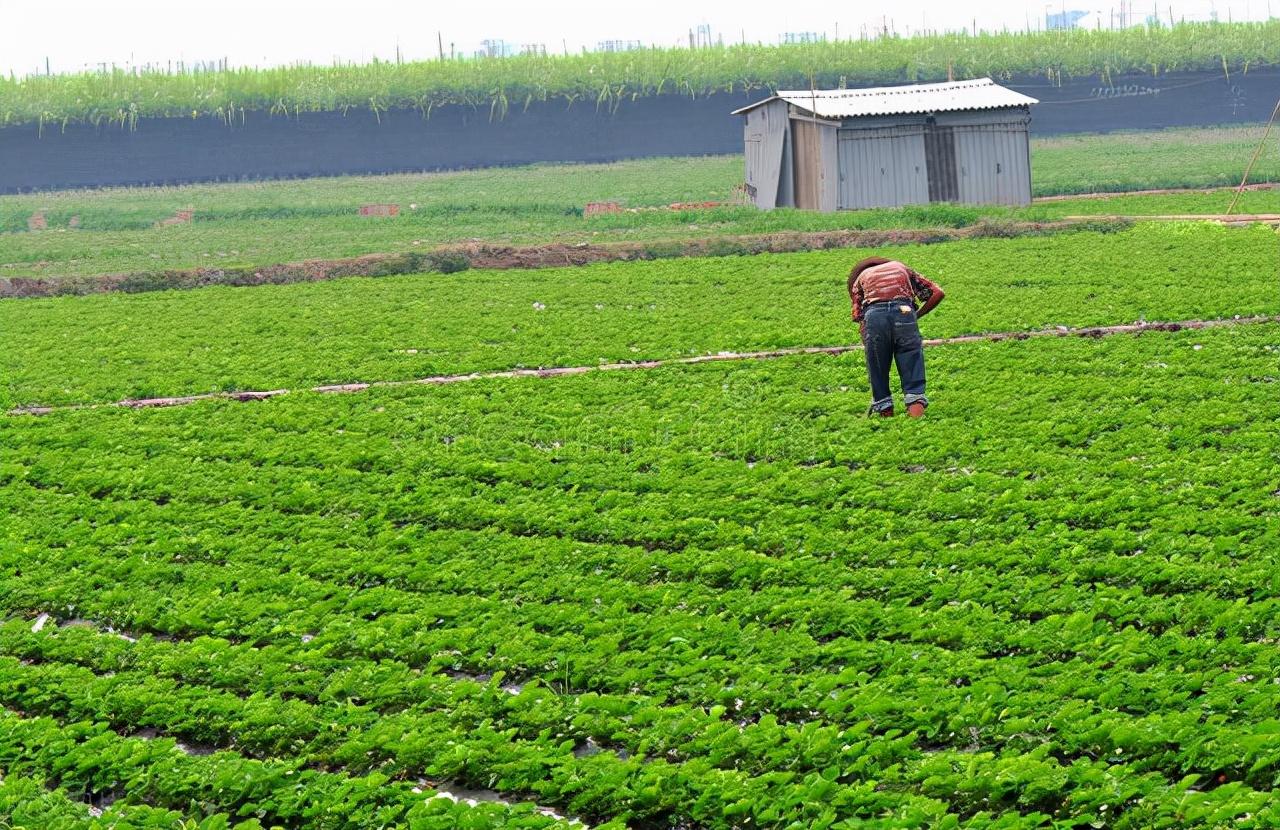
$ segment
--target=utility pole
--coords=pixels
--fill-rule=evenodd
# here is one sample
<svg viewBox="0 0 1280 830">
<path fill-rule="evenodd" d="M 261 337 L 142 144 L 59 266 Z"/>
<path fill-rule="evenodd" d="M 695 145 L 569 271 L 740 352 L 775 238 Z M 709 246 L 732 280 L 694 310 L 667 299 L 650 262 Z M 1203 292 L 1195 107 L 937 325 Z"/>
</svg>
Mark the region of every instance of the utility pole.
<svg viewBox="0 0 1280 830">
<path fill-rule="evenodd" d="M 438 38 L 438 45 L 439 57 L 441 61 L 444 61 L 445 57 L 444 53 L 442 36 L 442 32 L 438 30 L 437 34 Z"/>
</svg>

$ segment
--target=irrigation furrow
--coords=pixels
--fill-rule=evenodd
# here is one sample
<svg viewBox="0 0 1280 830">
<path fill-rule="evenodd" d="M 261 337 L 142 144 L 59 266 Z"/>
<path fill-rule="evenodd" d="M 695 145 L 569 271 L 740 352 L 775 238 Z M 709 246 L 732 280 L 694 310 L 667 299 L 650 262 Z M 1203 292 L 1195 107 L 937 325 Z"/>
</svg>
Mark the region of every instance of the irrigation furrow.
<svg viewBox="0 0 1280 830">
<path fill-rule="evenodd" d="M 522 378 L 550 378 L 581 375 L 596 372 L 633 370 L 729 361 L 762 360 L 811 355 L 837 356 L 864 349 L 859 343 L 830 346 L 792 347 L 759 351 L 723 351 L 713 354 L 629 362 L 602 363 L 597 365 L 513 369 L 430 376 L 416 379 L 375 381 L 317 386 L 296 390 L 322 394 L 359 392 L 374 388 L 391 388 L 418 385 L 443 385 L 482 380 Z M 1280 316 L 1259 315 L 1227 319 L 1189 320 L 1173 322 L 1147 322 L 1096 327 L 1073 328 L 1064 326 L 1021 332 L 999 332 L 926 339 L 923 345 L 930 347 L 1050 337 L 1078 337 L 1097 338 L 1119 334 L 1137 334 L 1215 328 L 1230 326 L 1280 322 Z M 281 388 L 270 390 L 249 390 L 139 399 L 127 399 L 109 403 L 91 403 L 18 407 L 7 411 L 6 415 L 38 415 L 112 407 L 136 409 L 182 406 L 202 401 L 219 400 L 257 401 L 289 394 L 292 390 Z"/>
<path fill-rule="evenodd" d="M 176 743 L 173 750 L 180 760 L 172 766 L 182 773 L 168 781 L 112 780 L 109 789 L 85 791 L 86 799 L 95 807 L 106 808 L 116 801 L 179 810 L 186 810 L 198 799 L 204 806 L 233 813 L 242 808 L 254 790 L 270 791 L 273 773 L 281 773 L 297 783 L 285 788 L 293 800 L 285 807 L 305 810 L 309 804 L 323 805 L 333 788 L 355 784 L 360 792 L 386 794 L 385 800 L 402 807 L 441 798 L 472 809 L 484 804 L 509 809 L 526 803 L 551 826 L 586 827 L 580 819 L 566 817 L 555 809 L 490 790 L 467 790 L 448 782 L 434 782 L 419 778 L 412 782 L 379 778 L 376 786 L 368 786 L 369 773 L 350 774 L 307 767 L 297 769 L 277 759 L 249 757 L 232 749 L 221 749 L 216 753 L 190 752 Z M 74 782 L 78 787 L 86 773 L 84 767 L 70 770 L 48 767 L 50 752 L 36 727 L 47 724 L 60 731 L 69 727 L 58 717 L 31 711 L 11 704 L 0 704 L 0 742 L 6 751 L 6 760 L 45 774 L 54 787 Z M 105 759 L 96 771 L 101 778 L 104 772 L 128 772 L 133 753 L 128 747 L 148 743 L 164 736 L 145 732 L 125 734 L 102 722 L 96 734 L 99 745 L 106 741 Z M 231 769 L 247 783 L 242 793 L 230 792 L 219 784 L 219 772 Z M 79 738 L 65 742 L 64 751 L 79 752 L 86 742 Z M 294 815 L 278 816 L 288 826 L 299 826 Z"/>
</svg>

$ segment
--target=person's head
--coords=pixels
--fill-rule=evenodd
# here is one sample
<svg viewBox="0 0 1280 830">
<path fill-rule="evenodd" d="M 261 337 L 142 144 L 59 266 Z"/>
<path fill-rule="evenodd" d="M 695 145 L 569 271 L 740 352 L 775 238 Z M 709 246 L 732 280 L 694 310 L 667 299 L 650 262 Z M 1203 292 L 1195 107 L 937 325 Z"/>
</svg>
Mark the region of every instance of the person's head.
<svg viewBox="0 0 1280 830">
<path fill-rule="evenodd" d="M 854 284 L 862 272 L 869 268 L 879 265 L 885 264 L 892 261 L 884 257 L 872 256 L 863 259 L 854 265 L 848 277 L 848 290 L 852 296 Z"/>
</svg>

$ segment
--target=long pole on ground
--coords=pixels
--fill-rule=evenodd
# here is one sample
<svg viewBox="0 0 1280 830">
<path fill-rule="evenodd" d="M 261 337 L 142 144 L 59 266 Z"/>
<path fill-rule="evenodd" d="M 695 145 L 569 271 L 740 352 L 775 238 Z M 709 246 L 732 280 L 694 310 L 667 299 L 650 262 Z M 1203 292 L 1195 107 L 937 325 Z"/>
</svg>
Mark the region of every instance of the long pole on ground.
<svg viewBox="0 0 1280 830">
<path fill-rule="evenodd" d="M 1279 98 L 1268 121 L 1262 138 L 1246 169 L 1240 185 L 1237 190 L 1230 205 L 1225 214 L 1230 215 L 1234 209 L 1248 181 L 1249 176 L 1255 163 L 1260 155 L 1270 133 L 1272 125 L 1280 111 L 1280 100 Z"/>
</svg>

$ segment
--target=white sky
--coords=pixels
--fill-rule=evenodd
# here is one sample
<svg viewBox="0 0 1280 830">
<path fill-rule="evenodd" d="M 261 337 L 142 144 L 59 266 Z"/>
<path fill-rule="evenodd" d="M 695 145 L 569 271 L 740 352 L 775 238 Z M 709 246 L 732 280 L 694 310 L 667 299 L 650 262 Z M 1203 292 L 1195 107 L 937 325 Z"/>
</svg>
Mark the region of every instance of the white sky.
<svg viewBox="0 0 1280 830">
<path fill-rule="evenodd" d="M 655 45 L 687 44 L 689 28 L 705 22 L 728 43 L 745 39 L 776 44 L 784 32 L 812 31 L 832 36 L 859 36 L 864 26 L 874 30 L 887 18 L 901 35 L 931 29 L 978 28 L 1041 26 L 1046 11 L 1077 9 L 1090 11 L 1086 24 L 1106 27 L 1123 0 L 1056 0 L 1048 4 L 1031 0 L 982 0 L 972 3 L 932 0 L 793 0 L 765 5 L 719 0 L 692 3 L 675 0 L 523 0 L 477 0 L 444 3 L 413 0 L 223 0 L 197 3 L 173 0 L 0 0 L 0 72 L 21 75 L 45 71 L 46 57 L 53 72 L 94 68 L 102 62 L 124 66 L 227 59 L 232 65 L 265 66 L 307 61 L 317 63 L 394 59 L 398 45 L 405 59 L 427 59 L 437 55 L 437 32 L 442 32 L 446 53 L 452 42 L 460 53 L 473 53 L 485 38 L 499 38 L 516 44 L 541 43 L 554 52 L 592 48 L 602 39 L 636 40 Z M 1172 10 L 1175 17 L 1261 20 L 1280 11 L 1280 0 L 1128 0 L 1139 23 L 1157 7 L 1163 20 Z"/>
</svg>

